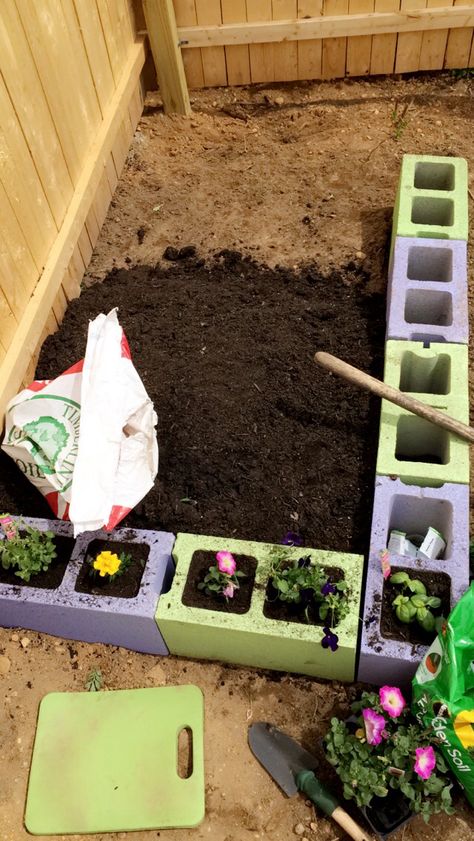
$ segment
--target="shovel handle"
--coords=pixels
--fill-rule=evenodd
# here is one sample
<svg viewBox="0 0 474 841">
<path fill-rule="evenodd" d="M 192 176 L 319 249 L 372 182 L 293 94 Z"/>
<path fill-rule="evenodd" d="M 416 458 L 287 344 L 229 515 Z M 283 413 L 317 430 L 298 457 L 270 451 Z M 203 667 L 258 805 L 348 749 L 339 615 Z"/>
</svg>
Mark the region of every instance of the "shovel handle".
<svg viewBox="0 0 474 841">
<path fill-rule="evenodd" d="M 339 804 L 336 798 L 317 779 L 312 771 L 305 770 L 298 773 L 296 777 L 296 784 L 299 790 L 304 793 L 307 797 L 327 815 L 333 818 L 345 831 L 354 841 L 371 841 L 370 837 L 350 816 Z"/>
</svg>

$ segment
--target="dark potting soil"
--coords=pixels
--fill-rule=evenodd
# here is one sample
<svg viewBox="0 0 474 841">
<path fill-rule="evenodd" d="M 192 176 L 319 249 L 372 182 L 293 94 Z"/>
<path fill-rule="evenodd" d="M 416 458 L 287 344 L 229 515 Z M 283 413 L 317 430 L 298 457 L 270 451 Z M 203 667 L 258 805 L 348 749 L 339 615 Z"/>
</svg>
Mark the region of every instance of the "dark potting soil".
<svg viewBox="0 0 474 841">
<path fill-rule="evenodd" d="M 234 554 L 238 570 L 245 574 L 245 578 L 239 578 L 239 588 L 235 593 L 232 599 L 226 601 L 225 597 L 208 596 L 202 590 L 198 589 L 198 584 L 202 582 L 210 567 L 216 565 L 216 556 L 214 552 L 201 550 L 193 553 L 181 602 L 187 606 L 217 611 L 239 614 L 243 614 L 249 611 L 257 564 L 256 559 L 249 556 Z"/>
<path fill-rule="evenodd" d="M 227 251 L 207 264 L 193 258 L 168 266 L 137 266 L 128 270 L 113 270 L 106 281 L 88 288 L 69 306 L 60 330 L 45 341 L 37 369 L 37 378 L 52 378 L 83 357 L 89 319 L 116 306 L 132 350 L 133 361 L 157 410 L 160 465 L 156 485 L 123 523 L 132 527 L 156 528 L 280 543 L 287 530 L 299 531 L 307 547 L 357 552 L 366 551 L 370 532 L 380 401 L 331 375 L 314 363 L 314 352 L 325 349 L 379 378 L 383 372 L 385 296 L 365 294 L 367 278 L 355 271 L 354 264 L 323 276 L 314 265 L 299 271 L 278 267 L 273 269 Z M 8 457 L 0 453 L 0 510 L 37 516 L 50 516 L 49 506 Z"/>
<path fill-rule="evenodd" d="M 53 539 L 56 549 L 56 558 L 53 559 L 47 570 L 46 570 L 30 577 L 29 583 L 18 577 L 11 568 L 6 571 L 0 564 L 0 583 L 4 583 L 21 587 L 33 587 L 41 589 L 57 589 L 60 585 L 63 579 L 65 571 L 71 556 L 75 543 L 74 539 L 62 536 L 55 536 Z"/>
<path fill-rule="evenodd" d="M 75 591 L 92 595 L 111 596 L 121 598 L 133 598 L 138 594 L 144 570 L 149 554 L 149 548 L 147 544 L 100 540 L 94 540 L 88 547 L 87 553 L 76 581 Z M 120 556 L 122 552 L 132 557 L 132 562 L 122 575 L 117 576 L 112 582 L 108 577 L 100 578 L 99 574 L 94 572 L 89 560 L 94 560 L 99 553 L 108 550 Z"/>
<path fill-rule="evenodd" d="M 381 633 L 385 637 L 415 644 L 430 645 L 436 635 L 435 631 L 429 633 L 425 632 L 417 622 L 406 624 L 399 621 L 391 607 L 394 598 L 401 593 L 400 587 L 393 585 L 387 580 L 384 584 L 382 600 Z M 449 576 L 443 573 L 431 572 L 425 572 L 401 567 L 397 567 L 397 572 L 406 572 L 413 578 L 419 579 L 425 586 L 428 594 L 432 596 L 438 596 L 441 600 L 441 606 L 437 609 L 431 609 L 434 615 L 447 617 L 450 611 L 450 596 L 451 580 Z"/>
<path fill-rule="evenodd" d="M 302 602 L 298 604 L 294 604 L 282 601 L 278 599 L 278 591 L 273 585 L 270 579 L 266 588 L 266 597 L 263 610 L 265 617 L 276 620 L 323 626 L 328 625 L 332 628 L 337 627 L 338 621 L 336 616 L 332 623 L 330 614 L 325 620 L 321 620 L 319 616 L 319 605 L 315 603 L 312 597 L 312 591 L 302 592 Z M 333 582 L 340 581 L 345 577 L 341 569 L 330 567 L 323 567 L 327 577 Z M 304 615 L 307 607 L 308 616 Z"/>
</svg>

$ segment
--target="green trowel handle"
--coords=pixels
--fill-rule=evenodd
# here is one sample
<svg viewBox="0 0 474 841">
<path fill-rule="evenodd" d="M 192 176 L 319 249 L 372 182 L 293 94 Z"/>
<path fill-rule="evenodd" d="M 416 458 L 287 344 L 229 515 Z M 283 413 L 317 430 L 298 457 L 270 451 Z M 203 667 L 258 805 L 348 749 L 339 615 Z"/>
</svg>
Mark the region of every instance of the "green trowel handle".
<svg viewBox="0 0 474 841">
<path fill-rule="evenodd" d="M 295 781 L 298 788 L 303 793 L 317 806 L 327 815 L 332 817 L 346 832 L 355 841 L 370 841 L 370 837 L 365 832 L 339 805 L 337 800 L 324 786 L 315 776 L 313 772 L 308 770 L 303 770 L 296 775 Z"/>
</svg>

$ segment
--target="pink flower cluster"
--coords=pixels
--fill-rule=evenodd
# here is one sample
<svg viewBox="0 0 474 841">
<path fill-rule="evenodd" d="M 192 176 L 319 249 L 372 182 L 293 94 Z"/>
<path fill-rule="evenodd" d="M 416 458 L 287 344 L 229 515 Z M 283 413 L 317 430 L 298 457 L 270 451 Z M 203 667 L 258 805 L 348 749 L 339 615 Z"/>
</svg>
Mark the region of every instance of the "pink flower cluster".
<svg viewBox="0 0 474 841">
<path fill-rule="evenodd" d="M 363 708 L 362 713 L 364 721 L 365 735 L 368 744 L 376 746 L 389 736 L 386 727 L 387 722 L 384 716 L 369 708 Z M 380 707 L 392 718 L 398 718 L 406 707 L 406 703 L 400 690 L 396 687 L 384 686 L 379 691 Z M 414 771 L 420 778 L 425 780 L 430 777 L 436 765 L 435 753 L 432 746 L 415 749 L 416 760 L 414 766 Z"/>
<path fill-rule="evenodd" d="M 234 575 L 236 568 L 236 562 L 233 556 L 230 552 L 226 551 L 220 551 L 216 553 L 216 558 L 219 571 L 226 574 L 230 576 Z"/>
</svg>

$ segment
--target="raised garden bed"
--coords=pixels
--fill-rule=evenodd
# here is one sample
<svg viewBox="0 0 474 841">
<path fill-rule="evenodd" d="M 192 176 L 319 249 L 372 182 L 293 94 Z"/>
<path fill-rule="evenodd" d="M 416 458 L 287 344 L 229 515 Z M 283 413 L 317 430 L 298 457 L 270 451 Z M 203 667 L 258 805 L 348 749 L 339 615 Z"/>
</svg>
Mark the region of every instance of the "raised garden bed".
<svg viewBox="0 0 474 841">
<path fill-rule="evenodd" d="M 279 543 L 288 529 L 300 531 L 306 544 L 333 551 L 363 553 L 369 541 L 379 409 L 378 401 L 329 376 L 313 362 L 315 350 L 330 350 L 376 376 L 382 375 L 384 344 L 384 295 L 366 295 L 367 278 L 353 265 L 325 276 L 312 266 L 299 271 L 264 266 L 228 251 L 206 265 L 194 258 L 161 267 L 142 266 L 112 272 L 105 282 L 84 290 L 80 298 L 70 303 L 59 331 L 44 342 L 36 376 L 50 378 L 83 357 L 88 319 L 117 306 L 138 369 L 157 412 L 160 467 L 156 485 L 124 523 L 132 527 L 213 534 Z M 4 453 L 0 454 L 0 510 L 50 517 L 48 506 L 17 467 Z"/>
<path fill-rule="evenodd" d="M 156 617 L 157 624 L 171 653 L 184 656 L 299 673 L 321 677 L 349 681 L 354 679 L 359 622 L 359 614 L 363 567 L 362 556 L 283 546 L 185 534 L 178 534 L 173 553 L 176 571 L 170 591 L 159 602 Z M 280 557 L 294 561 L 308 555 L 328 570 L 337 570 L 347 583 L 349 606 L 347 614 L 334 628 L 338 638 L 338 647 L 335 652 L 322 647 L 323 627 L 317 625 L 266 617 L 264 613 L 268 580 L 275 559 Z M 187 588 L 190 568 L 197 553 L 215 553 L 224 550 L 256 560 L 255 579 L 248 611 L 242 614 L 229 610 L 213 609 L 211 599 L 205 607 L 190 606 L 183 603 L 183 595 Z M 191 580 L 196 584 L 195 573 L 191 572 Z"/>
<path fill-rule="evenodd" d="M 86 533 L 74 541 L 71 524 L 24 517 L 24 522 L 42 531 L 51 530 L 62 540 L 67 539 L 72 550 L 65 570 L 57 586 L 46 588 L 37 587 L 33 578 L 27 585 L 19 580 L 13 583 L 0 582 L 0 610 L 1 624 L 6 627 L 20 627 L 43 632 L 69 639 L 112 644 L 152 654 L 168 654 L 167 649 L 154 621 L 154 614 L 160 596 L 170 585 L 173 570 L 171 552 L 175 536 L 161 532 L 124 529 L 118 529 L 108 534 L 104 532 Z M 91 568 L 86 559 L 88 553 L 94 553 L 104 547 L 120 552 L 124 546 L 135 555 L 139 583 L 136 595 L 136 581 L 127 595 L 119 578 L 106 584 L 101 591 L 96 579 L 89 592 L 84 592 L 84 579 Z M 134 570 L 132 566 L 123 577 Z M 145 561 L 143 568 L 140 559 Z"/>
</svg>

